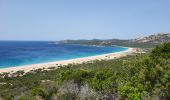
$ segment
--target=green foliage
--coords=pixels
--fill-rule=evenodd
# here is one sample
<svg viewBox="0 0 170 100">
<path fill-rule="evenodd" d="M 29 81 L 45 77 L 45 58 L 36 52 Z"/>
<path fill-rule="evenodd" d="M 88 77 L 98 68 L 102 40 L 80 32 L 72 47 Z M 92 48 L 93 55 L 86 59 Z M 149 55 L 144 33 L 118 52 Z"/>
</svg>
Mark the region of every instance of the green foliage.
<svg viewBox="0 0 170 100">
<path fill-rule="evenodd" d="M 59 100 L 77 100 L 78 99 L 76 94 L 68 93 L 65 94 L 58 97 Z"/>
<path fill-rule="evenodd" d="M 112 84 L 112 80 L 110 79 L 112 79 L 112 75 L 108 69 L 102 69 L 104 70 L 95 73 L 94 77 L 90 77 L 92 78 L 88 81 L 89 85 L 90 83 L 92 87 L 97 90 L 105 90 L 109 91 Z"/>
<path fill-rule="evenodd" d="M 124 86 L 119 86 L 118 89 L 118 94 L 120 98 L 121 99 L 134 100 L 140 100 L 141 96 L 141 94 L 139 90 L 138 89 L 138 88 L 133 87 L 130 85 L 122 85 Z"/>
<path fill-rule="evenodd" d="M 157 47 L 153 49 L 151 55 L 152 58 L 156 58 L 156 59 L 160 57 L 167 59 L 170 59 L 170 42 L 165 43 L 157 46 L 155 46 Z"/>
<path fill-rule="evenodd" d="M 45 91 L 41 88 L 35 88 L 32 90 L 32 94 L 36 96 L 39 96 L 43 98 L 47 98 L 47 93 L 45 93 Z"/>
</svg>

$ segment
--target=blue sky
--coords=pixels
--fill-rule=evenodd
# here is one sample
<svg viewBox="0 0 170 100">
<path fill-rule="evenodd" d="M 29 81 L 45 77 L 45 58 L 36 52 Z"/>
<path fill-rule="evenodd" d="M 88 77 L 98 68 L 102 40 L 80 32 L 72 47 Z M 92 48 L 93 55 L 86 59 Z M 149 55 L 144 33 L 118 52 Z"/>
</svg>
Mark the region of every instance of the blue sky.
<svg viewBox="0 0 170 100">
<path fill-rule="evenodd" d="M 91 39 L 95 38 L 104 39 L 118 38 L 122 39 L 126 39 L 144 36 L 160 32 L 170 32 L 170 0 L 0 0 L 0 40 L 52 40 L 75 39 Z"/>
</svg>

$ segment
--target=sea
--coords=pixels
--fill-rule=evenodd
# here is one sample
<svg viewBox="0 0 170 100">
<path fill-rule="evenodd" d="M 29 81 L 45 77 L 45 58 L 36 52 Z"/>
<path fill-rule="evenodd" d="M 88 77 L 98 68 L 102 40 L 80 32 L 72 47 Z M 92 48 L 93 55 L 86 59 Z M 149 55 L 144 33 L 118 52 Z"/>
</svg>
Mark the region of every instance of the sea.
<svg viewBox="0 0 170 100">
<path fill-rule="evenodd" d="M 128 48 L 116 46 L 107 47 L 109 46 L 103 47 L 105 46 L 87 46 L 83 45 L 65 44 L 56 44 L 50 41 L 0 41 L 0 68 L 3 68 L 21 66 L 25 65 L 43 63 L 56 61 L 67 60 L 77 58 L 93 56 L 110 53 L 123 51 L 127 49 Z"/>
</svg>

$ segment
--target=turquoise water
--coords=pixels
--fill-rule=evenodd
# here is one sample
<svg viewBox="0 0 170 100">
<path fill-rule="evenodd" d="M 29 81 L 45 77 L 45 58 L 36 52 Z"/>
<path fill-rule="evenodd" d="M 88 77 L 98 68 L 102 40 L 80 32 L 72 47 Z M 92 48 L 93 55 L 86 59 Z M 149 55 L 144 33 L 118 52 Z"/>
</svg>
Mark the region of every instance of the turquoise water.
<svg viewBox="0 0 170 100">
<path fill-rule="evenodd" d="M 115 46 L 111 47 L 103 47 L 89 46 L 77 45 L 59 44 L 51 44 L 50 42 L 24 41 L 0 41 L 0 68 L 3 68 L 15 66 L 19 66 L 33 64 L 49 62 L 62 60 L 66 60 L 76 58 L 92 56 L 109 53 L 123 51 L 127 49 L 127 48 Z"/>
</svg>

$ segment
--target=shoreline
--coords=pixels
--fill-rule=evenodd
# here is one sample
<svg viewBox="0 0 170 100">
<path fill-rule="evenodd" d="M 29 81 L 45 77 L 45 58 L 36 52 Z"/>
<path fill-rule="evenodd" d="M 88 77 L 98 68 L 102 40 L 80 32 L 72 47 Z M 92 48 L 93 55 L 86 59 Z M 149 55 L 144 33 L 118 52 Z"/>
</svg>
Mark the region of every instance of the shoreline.
<svg viewBox="0 0 170 100">
<path fill-rule="evenodd" d="M 99 55 L 87 57 L 78 58 L 67 60 L 58 61 L 50 62 L 45 63 L 35 64 L 20 66 L 12 67 L 4 68 L 0 68 L 0 73 L 7 72 L 13 72 L 11 73 L 16 72 L 22 70 L 25 72 L 29 72 L 29 71 L 38 69 L 43 68 L 47 69 L 48 68 L 52 67 L 56 67 L 57 70 L 58 66 L 58 65 L 62 65 L 63 67 L 63 65 L 74 64 L 79 64 L 91 61 L 100 60 L 107 60 L 119 58 L 133 53 L 137 51 L 136 50 L 135 48 L 128 48 L 128 49 L 123 51 L 111 53 Z"/>
</svg>

